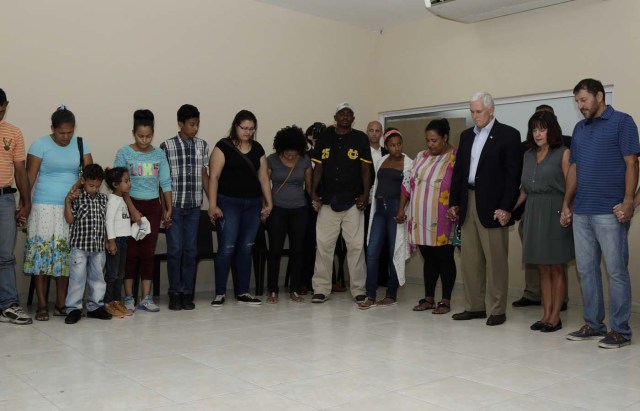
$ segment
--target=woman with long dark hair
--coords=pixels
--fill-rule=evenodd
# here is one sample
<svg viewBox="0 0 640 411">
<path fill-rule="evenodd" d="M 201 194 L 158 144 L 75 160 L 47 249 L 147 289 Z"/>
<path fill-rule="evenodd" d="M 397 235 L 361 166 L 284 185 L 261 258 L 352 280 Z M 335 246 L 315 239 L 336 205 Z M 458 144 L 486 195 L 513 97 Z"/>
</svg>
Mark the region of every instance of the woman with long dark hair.
<svg viewBox="0 0 640 411">
<path fill-rule="evenodd" d="M 267 219 L 272 209 L 271 188 L 267 171 L 267 162 L 264 149 L 255 139 L 255 133 L 257 129 L 257 120 L 254 114 L 247 110 L 242 110 L 234 117 L 228 137 L 221 139 L 216 145 L 210 158 L 209 204 L 209 216 L 216 225 L 218 240 L 218 249 L 215 264 L 215 296 L 211 306 L 220 307 L 226 302 L 226 288 L 228 276 L 234 256 L 237 273 L 237 281 L 236 298 L 239 303 L 254 305 L 260 305 L 262 301 L 249 294 L 251 266 L 251 252 L 260 223 L 260 218 Z"/>
</svg>

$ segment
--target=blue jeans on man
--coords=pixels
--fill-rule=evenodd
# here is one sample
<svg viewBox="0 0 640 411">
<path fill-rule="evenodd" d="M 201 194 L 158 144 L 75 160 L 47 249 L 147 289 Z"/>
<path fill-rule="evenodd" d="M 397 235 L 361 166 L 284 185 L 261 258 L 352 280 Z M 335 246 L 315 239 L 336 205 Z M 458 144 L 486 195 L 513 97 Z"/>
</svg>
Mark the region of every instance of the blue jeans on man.
<svg viewBox="0 0 640 411">
<path fill-rule="evenodd" d="M 242 295 L 249 292 L 252 259 L 251 255 L 260 223 L 260 212 L 262 208 L 262 197 L 244 198 L 231 197 L 218 194 L 217 204 L 223 213 L 223 217 L 216 220 L 216 228 L 218 240 L 218 249 L 215 264 L 215 295 L 221 295 L 226 294 L 227 280 L 234 255 L 237 275 L 237 288 L 235 292 L 236 296 Z"/>
<path fill-rule="evenodd" d="M 103 301 L 106 289 L 103 271 L 106 259 L 106 255 L 104 251 L 96 252 L 91 252 L 82 250 L 75 248 L 71 248 L 69 264 L 70 268 L 68 291 L 65 303 L 67 315 L 74 310 L 81 310 L 85 287 L 88 282 L 88 293 L 87 312 L 93 311 L 104 305 Z"/>
<path fill-rule="evenodd" d="M 16 260 L 14 253 L 17 232 L 15 214 L 16 209 L 15 196 L 12 194 L 4 194 L 0 196 L 0 298 L 0 311 L 3 311 L 14 304 L 19 304 L 16 282 L 15 265 Z"/>
<path fill-rule="evenodd" d="M 399 199 L 379 199 L 375 198 L 376 208 L 374 216 L 371 223 L 369 239 L 367 250 L 367 268 L 366 291 L 367 297 L 375 299 L 378 285 L 379 262 L 382 251 L 382 247 L 387 243 L 389 248 L 389 278 L 386 296 L 395 300 L 397 296 L 397 290 L 399 286 L 399 282 L 393 260 L 397 228 L 398 225 L 395 220 L 399 205 Z"/>
<path fill-rule="evenodd" d="M 579 275 L 583 298 L 583 316 L 586 323 L 589 327 L 602 333 L 607 333 L 607 328 L 604 323 L 605 313 L 602 278 L 600 264 L 603 257 L 607 269 L 609 288 L 609 318 L 610 328 L 630 341 L 632 333 L 629 323 L 631 311 L 631 286 L 628 265 L 629 254 L 628 247 L 628 239 L 629 223 L 619 223 L 614 214 L 596 215 L 586 215 L 574 214 L 573 228 L 576 256 L 576 264 Z"/>
<path fill-rule="evenodd" d="M 174 207 L 172 214 L 172 225 L 166 230 L 167 250 L 167 266 L 169 281 L 169 293 L 193 294 L 195 284 L 198 230 L 200 217 L 200 207 L 186 208 Z"/>
</svg>

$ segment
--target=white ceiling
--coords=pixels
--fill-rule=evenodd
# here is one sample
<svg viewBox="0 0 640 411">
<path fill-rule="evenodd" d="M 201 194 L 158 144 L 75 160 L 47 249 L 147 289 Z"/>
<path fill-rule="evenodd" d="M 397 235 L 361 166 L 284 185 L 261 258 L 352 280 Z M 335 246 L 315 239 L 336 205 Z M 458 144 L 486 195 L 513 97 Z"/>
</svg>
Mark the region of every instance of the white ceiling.
<svg viewBox="0 0 640 411">
<path fill-rule="evenodd" d="M 433 17 L 431 13 L 426 9 L 424 0 L 254 0 L 264 3 L 316 16 L 345 22 L 349 24 L 374 30 L 379 30 L 410 21 Z"/>
</svg>

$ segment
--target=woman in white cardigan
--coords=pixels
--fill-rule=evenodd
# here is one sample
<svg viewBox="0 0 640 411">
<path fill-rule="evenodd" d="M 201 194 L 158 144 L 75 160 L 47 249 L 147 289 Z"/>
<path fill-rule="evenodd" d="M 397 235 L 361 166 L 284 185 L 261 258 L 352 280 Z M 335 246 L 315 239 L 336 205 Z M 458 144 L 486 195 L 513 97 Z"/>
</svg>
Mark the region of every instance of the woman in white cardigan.
<svg viewBox="0 0 640 411">
<path fill-rule="evenodd" d="M 402 136 L 397 129 L 390 128 L 385 131 L 384 138 L 384 145 L 389 153 L 374 164 L 376 176 L 374 185 L 372 189 L 374 193 L 371 208 L 368 236 L 366 294 L 367 298 L 357 306 L 361 309 L 368 309 L 375 306 L 386 307 L 397 304 L 397 288 L 405 283 L 405 260 L 409 257 L 408 248 L 406 223 L 397 221 L 396 217 L 399 205 L 403 180 L 409 178 L 412 162 L 410 158 L 402 152 Z M 376 302 L 377 281 L 380 254 L 386 239 L 389 246 L 389 282 L 386 292 L 386 297 Z"/>
</svg>

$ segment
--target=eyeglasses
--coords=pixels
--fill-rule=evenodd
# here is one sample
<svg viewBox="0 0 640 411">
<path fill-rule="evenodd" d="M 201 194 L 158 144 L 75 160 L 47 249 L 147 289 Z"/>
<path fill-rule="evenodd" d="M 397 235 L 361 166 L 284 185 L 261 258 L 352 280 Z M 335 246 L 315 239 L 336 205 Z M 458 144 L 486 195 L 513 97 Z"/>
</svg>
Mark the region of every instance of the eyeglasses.
<svg viewBox="0 0 640 411">
<path fill-rule="evenodd" d="M 243 131 L 249 132 L 253 132 L 257 129 L 254 127 L 245 127 L 238 125 L 238 129 L 239 128 Z"/>
</svg>

